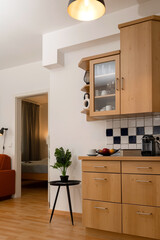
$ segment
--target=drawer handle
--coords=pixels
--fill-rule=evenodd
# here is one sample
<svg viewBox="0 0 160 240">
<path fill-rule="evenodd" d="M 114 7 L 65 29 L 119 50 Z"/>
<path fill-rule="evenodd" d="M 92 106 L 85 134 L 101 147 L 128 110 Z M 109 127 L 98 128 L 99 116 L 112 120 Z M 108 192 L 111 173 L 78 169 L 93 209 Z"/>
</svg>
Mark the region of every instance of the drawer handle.
<svg viewBox="0 0 160 240">
<path fill-rule="evenodd" d="M 107 210 L 109 208 L 101 207 L 93 207 L 96 209 Z"/>
<path fill-rule="evenodd" d="M 136 180 L 136 182 L 143 183 L 152 183 L 152 181 L 148 180 Z"/>
<path fill-rule="evenodd" d="M 108 179 L 104 178 L 94 178 L 94 180 L 101 180 L 106 181 Z"/>
<path fill-rule="evenodd" d="M 137 167 L 137 169 L 152 169 L 152 167 Z"/>
<path fill-rule="evenodd" d="M 139 215 L 144 215 L 149 216 L 153 214 L 151 213 L 149 213 L 145 212 L 147 213 L 138 211 L 136 213 Z"/>
<path fill-rule="evenodd" d="M 107 168 L 107 166 L 93 166 L 96 168 Z"/>
</svg>

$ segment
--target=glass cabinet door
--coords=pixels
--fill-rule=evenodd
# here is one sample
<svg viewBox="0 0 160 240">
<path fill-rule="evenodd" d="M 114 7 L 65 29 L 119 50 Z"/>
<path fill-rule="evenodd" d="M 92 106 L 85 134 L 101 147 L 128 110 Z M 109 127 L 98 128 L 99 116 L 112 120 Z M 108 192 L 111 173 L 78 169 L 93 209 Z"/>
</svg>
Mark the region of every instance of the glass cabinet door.
<svg viewBox="0 0 160 240">
<path fill-rule="evenodd" d="M 119 80 L 119 57 L 117 60 L 117 56 L 115 57 L 106 57 L 105 59 L 101 59 L 92 61 L 91 66 L 91 72 L 92 70 L 91 79 L 91 90 L 92 92 L 91 97 L 93 98 L 92 101 L 91 111 L 97 115 L 101 112 L 101 116 L 103 113 L 104 115 L 109 114 L 118 113 L 119 109 Z"/>
</svg>

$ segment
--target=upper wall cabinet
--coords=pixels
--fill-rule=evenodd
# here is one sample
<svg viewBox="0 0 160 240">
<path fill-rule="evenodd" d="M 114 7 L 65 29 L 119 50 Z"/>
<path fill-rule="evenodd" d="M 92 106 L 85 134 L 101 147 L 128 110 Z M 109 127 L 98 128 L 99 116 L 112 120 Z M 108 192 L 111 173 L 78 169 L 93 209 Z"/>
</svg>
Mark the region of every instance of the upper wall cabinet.
<svg viewBox="0 0 160 240">
<path fill-rule="evenodd" d="M 109 116 L 111 117 L 118 115 L 128 116 L 131 114 L 143 114 L 160 112 L 160 16 L 152 16 L 119 25 L 120 33 L 120 41 L 121 51 L 117 51 L 85 58 L 84 58 L 79 62 L 79 67 L 90 72 L 90 85 L 89 89 L 90 97 L 90 106 L 87 112 L 85 111 L 91 119 L 87 120 L 93 120 L 97 118 L 103 119 Z"/>
<path fill-rule="evenodd" d="M 90 105 L 88 113 L 90 117 L 100 117 L 102 118 L 106 116 L 121 114 L 120 113 L 120 61 L 120 51 L 116 51 L 108 53 L 94 56 L 93 56 L 89 58 L 85 58 L 80 61 L 79 66 L 85 70 L 90 72 L 89 77 L 90 75 L 90 82 L 89 87 L 90 85 L 90 92 L 89 90 L 90 96 Z M 82 90 L 84 89 L 83 87 Z"/>
<path fill-rule="evenodd" d="M 120 33 L 121 59 L 121 114 L 127 114 L 155 112 L 160 112 L 160 16 L 153 16 L 142 19 L 119 25 Z"/>
</svg>

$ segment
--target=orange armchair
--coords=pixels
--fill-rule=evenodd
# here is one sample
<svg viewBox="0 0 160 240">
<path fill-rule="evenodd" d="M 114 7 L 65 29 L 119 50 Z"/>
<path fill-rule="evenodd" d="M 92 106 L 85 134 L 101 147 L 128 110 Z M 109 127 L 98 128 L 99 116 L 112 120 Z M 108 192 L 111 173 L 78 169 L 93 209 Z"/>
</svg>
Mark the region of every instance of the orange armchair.
<svg viewBox="0 0 160 240">
<path fill-rule="evenodd" d="M 0 198 L 7 197 L 13 195 L 15 192 L 15 170 L 11 170 L 11 159 L 8 155 L 2 154 L 0 154 Z"/>
</svg>

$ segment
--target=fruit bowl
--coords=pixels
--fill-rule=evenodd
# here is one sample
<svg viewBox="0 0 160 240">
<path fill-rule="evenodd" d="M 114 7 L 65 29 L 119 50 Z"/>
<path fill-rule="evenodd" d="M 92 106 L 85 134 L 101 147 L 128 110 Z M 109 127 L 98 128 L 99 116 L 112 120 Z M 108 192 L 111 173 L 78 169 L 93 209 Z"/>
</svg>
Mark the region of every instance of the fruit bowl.
<svg viewBox="0 0 160 240">
<path fill-rule="evenodd" d="M 118 149 L 108 149 L 104 148 L 103 150 L 99 149 L 101 150 L 97 150 L 97 153 L 103 156 L 110 156 L 114 154 L 120 150 Z"/>
<path fill-rule="evenodd" d="M 99 151 L 98 149 L 97 153 L 103 156 L 110 156 L 112 154 L 108 153 L 104 153 L 100 152 Z"/>
</svg>

